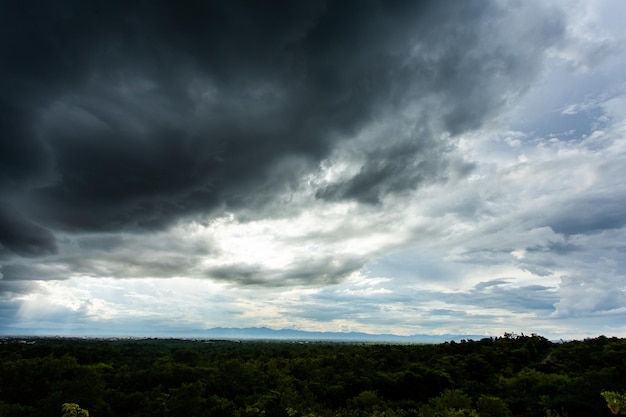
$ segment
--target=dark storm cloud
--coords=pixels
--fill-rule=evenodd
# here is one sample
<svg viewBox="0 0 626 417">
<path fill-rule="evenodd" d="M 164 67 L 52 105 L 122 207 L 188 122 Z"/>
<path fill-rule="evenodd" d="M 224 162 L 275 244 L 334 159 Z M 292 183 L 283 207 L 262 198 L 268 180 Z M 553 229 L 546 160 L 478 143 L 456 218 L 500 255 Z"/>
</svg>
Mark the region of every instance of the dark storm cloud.
<svg viewBox="0 0 626 417">
<path fill-rule="evenodd" d="M 26 281 L 7 281 L 3 279 L 3 272 L 0 268 L 0 334 L 15 334 L 15 330 L 13 327 L 19 314 L 21 303 L 19 298 L 32 293 L 36 289 L 37 285 L 35 283 Z"/>
<path fill-rule="evenodd" d="M 266 287 L 291 285 L 331 285 L 340 282 L 350 274 L 362 268 L 366 262 L 362 259 L 349 257 L 342 258 L 336 257 L 328 257 L 321 259 L 301 260 L 288 268 L 272 269 L 252 264 L 233 264 L 210 268 L 205 271 L 206 275 L 211 278 L 232 283 L 243 286 L 262 286 Z"/>
<path fill-rule="evenodd" d="M 524 27 L 517 36 L 529 42 L 521 42 L 511 34 L 518 30 L 510 10 L 505 11 L 493 5 L 474 5 L 430 10 L 430 23 L 420 21 L 426 29 L 418 31 L 411 57 L 406 59 L 401 70 L 395 73 L 403 92 L 392 98 L 399 112 L 402 106 L 397 103 L 412 101 L 418 103 L 412 119 L 397 118 L 393 123 L 407 126 L 404 130 L 392 128 L 378 135 L 375 146 L 370 145 L 363 151 L 365 160 L 358 172 L 350 178 L 322 186 L 315 195 L 322 200 L 352 199 L 364 203 L 379 203 L 386 195 L 415 189 L 421 185 L 444 181 L 454 176 L 465 177 L 475 168 L 470 161 L 460 161 L 452 159 L 450 143 L 440 136 L 444 133 L 454 136 L 480 127 L 486 119 L 505 108 L 510 100 L 524 91 L 541 68 L 543 50 L 563 36 L 565 25 L 561 15 L 555 11 L 537 9 L 531 27 Z"/>
<path fill-rule="evenodd" d="M 2 272 L 3 276 L 3 280 L 8 282 L 13 281 L 24 281 L 47 280 L 63 280 L 68 278 L 68 267 L 57 262 L 51 263 L 43 263 L 19 262 L 20 261 L 4 265 L 3 264 Z"/>
<path fill-rule="evenodd" d="M 7 302 L 11 302 L 14 297 L 18 296 L 22 296 L 27 294 L 32 293 L 34 287 L 36 287 L 36 284 L 26 281 L 12 281 L 0 280 L 0 302 L 4 303 Z"/>
<path fill-rule="evenodd" d="M 568 236 L 582 234 L 596 233 L 604 230 L 619 229 L 626 225 L 626 207 L 624 204 L 622 196 L 618 193 L 607 197 L 599 197 L 576 198 L 568 201 L 556 215 L 549 219 L 548 225 L 557 233 L 561 233 Z"/>
<path fill-rule="evenodd" d="M 567 242 L 550 242 L 546 245 L 539 245 L 527 248 L 526 249 L 527 252 L 532 253 L 534 252 L 543 253 L 549 252 L 555 254 L 561 255 L 565 255 L 569 254 L 573 252 L 578 252 L 583 250 L 582 246 Z"/>
<path fill-rule="evenodd" d="M 353 199 L 365 203 L 379 203 L 384 196 L 416 188 L 422 183 L 445 179 L 448 161 L 443 154 L 444 145 L 434 141 L 431 133 L 423 128 L 416 132 L 411 132 L 410 139 L 396 143 L 392 142 L 378 146 L 372 151 L 366 152 L 365 161 L 356 175 L 342 182 L 332 183 L 317 190 L 316 197 L 325 200 Z"/>
<path fill-rule="evenodd" d="M 558 300 L 558 296 L 555 288 L 538 285 L 529 285 L 518 287 L 513 287 L 507 283 L 514 280 L 502 279 L 496 279 L 490 281 L 478 283 L 473 288 L 466 292 L 452 293 L 445 295 L 444 299 L 453 304 L 463 304 L 479 306 L 484 309 L 491 308 L 501 308 L 509 311 L 522 313 L 531 310 L 543 310 L 550 311 L 554 310 L 554 305 Z"/>
<path fill-rule="evenodd" d="M 389 87 L 390 75 L 384 61 L 396 35 L 389 20 L 404 20 L 405 5 L 390 7 L 374 2 L 342 5 L 235 2 L 216 4 L 193 2 L 183 6 L 172 3 L 155 5 L 108 2 L 67 2 L 33 6 L 11 1 L 3 4 L 1 125 L 2 129 L 0 185 L 24 212 L 43 223 L 70 230 L 96 230 L 126 227 L 160 227 L 181 215 L 248 201 L 274 162 L 289 154 L 303 154 L 314 161 L 325 155 L 330 147 L 328 132 L 345 133 L 357 128 L 378 96 Z M 381 84 L 375 88 L 367 83 L 368 78 Z"/>
<path fill-rule="evenodd" d="M 14 254 L 22 256 L 37 256 L 53 254 L 57 251 L 55 240 L 53 234 L 48 230 L 30 221 L 22 215 L 8 202 L 0 200 L 0 259 L 5 255 L 10 254 Z"/>
<path fill-rule="evenodd" d="M 495 6 L 471 2 L 440 3 L 391 1 L 295 2 L 85 2 L 68 0 L 57 2 L 3 2 L 0 11 L 0 90 L 0 190 L 3 194 L 0 231 L 2 250 L 24 257 L 55 253 L 54 232 L 149 230 L 163 227 L 185 216 L 227 208 L 251 207 L 264 204 L 273 191 L 292 186 L 293 176 L 276 174 L 274 167 L 286 158 L 296 156 L 303 165 L 312 169 L 335 148 L 336 141 L 353 136 L 382 108 L 392 109 L 427 96 L 434 105 L 422 111 L 441 120 L 442 128 L 453 135 L 479 126 L 486 116 L 502 105 L 510 82 L 514 92 L 535 73 L 540 63 L 537 45 L 506 49 L 516 44 L 499 44 L 488 31 L 505 29 L 507 17 Z M 360 171 L 353 179 L 318 191 L 322 199 L 351 199 L 372 202 L 387 194 L 411 188 L 424 181 L 435 181 L 448 165 L 445 148 L 433 133 L 388 139 L 392 146 L 374 147 Z M 563 33 L 559 14 L 539 9 L 528 33 L 538 34 L 537 44 L 548 46 Z"/>
<path fill-rule="evenodd" d="M 0 97 L 0 128 L 1 136 L 0 143 L 2 147 L 0 154 L 0 192 L 5 194 L 37 185 L 45 185 L 53 177 L 52 166 L 52 159 L 44 144 L 38 139 L 34 137 L 27 112 L 20 105 L 7 102 L 6 97 Z M 0 80 L 3 85 L 4 80 Z"/>
</svg>

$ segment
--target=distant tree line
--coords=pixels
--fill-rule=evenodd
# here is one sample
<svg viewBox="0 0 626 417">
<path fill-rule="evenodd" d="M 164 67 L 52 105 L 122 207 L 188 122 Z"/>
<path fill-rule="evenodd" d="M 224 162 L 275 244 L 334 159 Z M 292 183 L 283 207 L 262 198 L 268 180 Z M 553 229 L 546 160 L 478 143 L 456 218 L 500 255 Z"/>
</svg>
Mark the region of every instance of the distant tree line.
<svg viewBox="0 0 626 417">
<path fill-rule="evenodd" d="M 17 416 L 58 417 L 66 413 L 87 411 L 91 417 L 144 417 L 209 416 L 232 417 L 353 417 L 388 416 L 444 417 L 459 416 L 492 417 L 582 417 L 612 415 L 602 394 L 626 392 L 626 339 L 600 337 L 586 340 L 554 343 L 541 336 L 506 334 L 502 337 L 435 344 L 399 344 L 200 341 L 168 339 L 108 340 L 39 338 L 26 340 L 8 339 L 0 340 L 0 417 Z"/>
</svg>

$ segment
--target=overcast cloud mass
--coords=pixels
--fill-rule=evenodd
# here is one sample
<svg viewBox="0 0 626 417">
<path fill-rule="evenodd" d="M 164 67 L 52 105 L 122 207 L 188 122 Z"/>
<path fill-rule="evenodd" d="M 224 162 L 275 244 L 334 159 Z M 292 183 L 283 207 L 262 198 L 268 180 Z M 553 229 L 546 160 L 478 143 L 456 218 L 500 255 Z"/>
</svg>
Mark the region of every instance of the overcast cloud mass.
<svg viewBox="0 0 626 417">
<path fill-rule="evenodd" d="M 551 337 L 626 336 L 626 30 L 623 25 L 626 3 L 618 0 L 576 1 L 254 1 L 128 2 L 71 0 L 27 2 L 8 0 L 0 8 L 0 334 L 165 335 L 214 327 L 264 327 L 322 331 L 358 331 L 371 333 L 500 335 L 506 332 L 532 332 Z"/>
</svg>

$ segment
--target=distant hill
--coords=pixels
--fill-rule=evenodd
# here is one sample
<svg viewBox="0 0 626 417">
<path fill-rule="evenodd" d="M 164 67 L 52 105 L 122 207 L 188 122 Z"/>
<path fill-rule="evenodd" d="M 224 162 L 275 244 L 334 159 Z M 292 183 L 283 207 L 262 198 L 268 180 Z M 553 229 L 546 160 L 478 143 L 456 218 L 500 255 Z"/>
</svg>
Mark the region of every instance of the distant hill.
<svg viewBox="0 0 626 417">
<path fill-rule="evenodd" d="M 392 334 L 375 334 L 359 332 L 315 332 L 291 329 L 273 329 L 265 327 L 250 327 L 242 328 L 220 327 L 205 329 L 177 329 L 172 327 L 161 329 L 157 334 L 150 331 L 131 331 L 115 332 L 108 329 L 89 328 L 78 331 L 69 331 L 65 329 L 49 329 L 45 332 L 34 330 L 24 330 L 17 334 L 4 331 L 0 327 L 0 335 L 11 337 L 72 337 L 95 338 L 179 338 L 202 339 L 246 340 L 329 341 L 360 342 L 417 343 L 440 343 L 449 341 L 478 340 L 489 336 L 479 335 L 468 335 L 448 334 L 436 335 L 418 334 L 405 336 Z"/>
<path fill-rule="evenodd" d="M 357 332 L 313 332 L 289 329 L 272 329 L 265 327 L 235 328 L 229 328 L 218 327 L 205 330 L 204 337 L 210 339 L 275 340 L 332 341 L 351 341 L 374 342 L 419 343 L 439 343 L 452 340 L 457 341 L 464 339 L 471 339 L 476 340 L 486 337 L 483 335 L 454 335 L 450 334 L 438 335 L 413 335 L 405 336 L 390 334 L 373 334 Z"/>
</svg>

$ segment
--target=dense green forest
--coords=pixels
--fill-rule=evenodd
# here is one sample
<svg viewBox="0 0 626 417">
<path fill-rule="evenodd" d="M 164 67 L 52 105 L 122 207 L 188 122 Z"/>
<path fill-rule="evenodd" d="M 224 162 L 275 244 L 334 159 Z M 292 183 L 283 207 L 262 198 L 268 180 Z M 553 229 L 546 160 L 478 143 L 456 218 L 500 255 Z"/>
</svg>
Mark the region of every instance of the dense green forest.
<svg viewBox="0 0 626 417">
<path fill-rule="evenodd" d="M 110 340 L 50 338 L 17 339 L 9 338 L 0 340 L 0 416 L 61 417 L 63 403 L 79 404 L 91 417 L 156 416 L 284 417 L 313 416 L 417 416 L 424 417 L 449 416 L 582 417 L 611 415 L 601 391 L 626 391 L 626 340 L 606 337 L 556 343 L 536 335 L 531 336 L 507 334 L 502 337 L 435 344 L 386 344 L 299 342 L 251 342 L 164 339 Z"/>
</svg>

